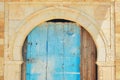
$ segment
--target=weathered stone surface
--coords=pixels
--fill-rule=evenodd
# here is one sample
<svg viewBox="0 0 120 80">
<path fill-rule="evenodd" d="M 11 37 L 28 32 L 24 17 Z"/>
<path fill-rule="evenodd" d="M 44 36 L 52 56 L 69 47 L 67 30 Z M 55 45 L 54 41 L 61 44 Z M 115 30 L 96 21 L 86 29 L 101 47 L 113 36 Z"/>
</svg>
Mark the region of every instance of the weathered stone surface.
<svg viewBox="0 0 120 80">
<path fill-rule="evenodd" d="M 117 21 L 116 30 L 115 28 L 116 32 L 116 33 L 120 33 L 120 23 L 119 25 L 120 20 L 118 23 Z"/>
<path fill-rule="evenodd" d="M 2 69 L 4 69 L 4 65 L 2 64 L 4 64 L 3 59 L 4 61 L 4 0 L 0 0 L 0 80 L 4 80 L 4 75 L 3 74 L 4 70 Z"/>
<path fill-rule="evenodd" d="M 0 14 L 0 18 L 4 18 L 4 12 L 1 11 Z"/>
<path fill-rule="evenodd" d="M 116 25 L 115 23 L 116 27 L 116 60 L 117 58 L 116 63 L 116 80 L 120 80 L 120 2 L 116 2 L 115 5 L 115 15 L 116 21 L 115 19 L 116 23 L 115 21 Z M 120 0 L 118 0 L 118 1 L 119 1 Z"/>
<path fill-rule="evenodd" d="M 84 2 L 82 1 L 87 2 L 93 1 L 91 2 L 97 1 L 97 2 L 110 1 L 114 1 L 112 0 L 0 0 L 0 2 L 4 2 L 2 1 L 8 2 L 6 1 L 13 2 L 37 2 L 35 1 L 40 2 L 63 2 L 61 1 L 68 2 Z M 116 0 L 118 1 L 120 0 Z"/>
<path fill-rule="evenodd" d="M 116 80 L 120 80 L 120 60 L 116 60 Z"/>
<path fill-rule="evenodd" d="M 0 45 L 4 45 L 4 39 L 0 39 Z"/>
<path fill-rule="evenodd" d="M 3 33 L 4 31 L 4 18 L 0 18 L 0 33 Z"/>
<path fill-rule="evenodd" d="M 3 66 L 4 62 L 3 61 L 3 57 L 0 57 L 0 76 L 1 80 L 2 80 L 3 72 L 3 68 L 4 70 Z"/>
<path fill-rule="evenodd" d="M 95 25 L 98 29 L 99 32 L 103 32 L 102 36 L 104 40 L 104 36 L 106 38 L 105 40 L 108 44 L 104 45 L 108 48 L 114 45 L 111 45 L 111 41 L 114 36 L 113 35 L 111 36 L 112 32 L 111 34 L 112 29 L 111 24 L 112 20 L 111 19 L 111 5 L 113 4 L 107 5 L 110 3 L 106 3 L 114 0 L 1 0 L 0 0 L 0 80 L 3 80 L 3 65 L 4 55 L 6 56 L 4 57 L 8 57 L 8 61 L 9 59 L 13 59 L 13 54 L 11 54 L 13 47 L 12 47 L 8 49 L 8 43 L 10 47 L 14 42 L 14 38 L 16 38 L 16 35 L 21 27 L 20 26 L 22 22 L 23 21 L 32 14 L 33 16 L 28 19 L 30 19 L 29 21 L 33 24 L 37 21 L 39 20 L 40 21 L 44 19 L 44 18 L 48 18 L 49 15 L 52 14 L 53 11 L 52 11 L 44 17 L 42 16 L 40 17 L 42 18 L 35 21 L 30 21 L 32 17 L 36 16 L 34 15 L 33 14 L 36 12 L 40 10 L 42 10 L 46 8 L 53 7 L 62 7 L 72 8 L 73 10 L 81 11 L 79 12 L 84 11 L 82 12 L 85 16 L 89 16 L 89 20 L 93 21 L 94 18 L 98 24 L 97 26 Z M 116 53 L 115 59 L 112 58 L 112 60 L 115 60 L 116 58 L 116 75 L 116 80 L 120 80 L 120 0 L 115 0 L 115 19 L 112 21 L 115 21 L 115 32 L 116 30 L 115 38 L 115 47 L 116 51 L 113 53 L 117 52 Z M 105 73 L 100 75 L 105 75 L 101 78 L 105 80 L 115 80 L 111 77 L 107 78 L 107 76 L 104 76 L 108 74 L 108 73 L 111 75 L 115 75 L 115 74 L 111 74 L 112 73 L 110 72 L 115 70 L 110 67 L 102 67 L 102 70 L 99 72 L 104 73 L 101 71 L 105 71 Z M 22 52 L 19 50 L 16 49 L 20 49 L 19 43 L 20 44 L 23 42 L 19 42 L 21 40 L 16 40 L 18 41 L 16 48 L 15 46 L 16 52 Z M 76 17 L 73 15 L 70 15 L 70 13 L 66 13 L 65 15 L 64 11 L 61 15 L 60 13 L 59 16 L 63 16 L 63 14 L 65 18 L 69 18 L 65 16 L 67 16 L 69 15 L 73 17 Z M 88 25 L 88 28 L 86 29 L 92 28 L 91 24 L 88 24 L 86 21 L 85 23 L 83 18 L 81 22 L 87 25 Z M 98 35 L 98 32 L 94 31 L 94 29 L 89 32 L 94 33 L 94 36 L 99 38 L 100 39 Z M 56 9 L 56 13 L 50 18 L 55 18 L 58 14 Z M 92 4 L 91 1 L 94 2 L 102 2 L 103 4 L 102 6 L 101 3 L 95 3 L 95 5 Z M 58 5 L 55 3 L 52 4 L 52 2 L 65 2 L 64 4 L 58 3 L 57 3 Z M 12 68 L 16 67 L 17 61 L 14 65 L 13 63 L 11 68 Z M 107 54 L 106 58 L 107 57 L 111 58 L 112 56 L 109 54 Z M 4 6 L 4 1 L 7 2 L 7 1 L 12 2 L 9 4 L 7 3 L 6 2 Z M 111 50 L 109 49 L 106 51 L 111 54 Z M 78 15 L 77 20 L 81 20 L 79 18 L 79 14 L 75 14 Z M 83 3 L 82 5 L 78 4 L 79 1 Z M 41 12 L 41 15 L 45 14 L 43 13 L 45 12 Z M 104 46 L 100 46 L 101 50 L 103 47 Z M 16 53 L 16 57 L 18 58 L 19 57 Z M 13 72 L 14 76 L 13 74 L 14 77 L 16 73 Z M 5 51 L 4 50 L 4 46 L 6 47 Z M 25 2 L 31 2 L 29 3 L 23 3 Z M 66 4 L 66 2 L 69 2 L 69 4 Z M 29 27 L 25 29 L 29 29 L 31 27 Z M 103 58 L 105 57 L 101 57 L 101 59 L 105 59 Z M 13 2 L 18 2 L 16 3 L 11 3 Z M 41 2 L 40 4 L 36 2 Z M 21 34 L 22 34 L 22 32 L 18 33 Z M 5 39 L 5 43 L 4 45 L 4 41 Z M 5 79 L 9 79 L 8 77 Z M 73 11 L 73 12 L 74 13 L 76 11 Z M 18 79 L 19 77 L 15 78 Z M 87 3 L 84 3 L 85 1 Z M 7 25 L 6 26 L 6 27 L 3 26 Z M 14 72 L 16 70 L 15 68 Z M 10 55 L 5 55 L 8 54 Z M 105 3 L 103 2 L 105 1 Z M 75 3 L 76 1 L 77 3 Z M 100 41 L 99 39 L 98 41 Z M 101 44 L 100 42 L 99 44 Z M 4 54 L 5 52 L 6 54 Z M 98 56 L 100 56 L 99 54 Z M 109 61 L 108 63 L 110 63 Z M 11 76 L 10 74 L 9 76 Z M 22 3 L 19 3 L 20 2 Z M 32 3 L 33 2 L 35 3 Z M 4 11 L 5 10 L 7 11 Z M 25 35 L 24 36 L 25 38 Z M 102 54 L 102 51 L 101 52 Z"/>
<path fill-rule="evenodd" d="M 4 80 L 4 76 L 0 76 L 0 80 Z"/>
<path fill-rule="evenodd" d="M 3 11 L 4 11 L 4 2 L 1 2 L 0 0 L 0 12 Z"/>
<path fill-rule="evenodd" d="M 2 32 L 0 32 L 0 39 L 3 39 L 4 37 L 4 33 Z"/>
<path fill-rule="evenodd" d="M 3 56 L 4 52 L 4 45 L 0 45 L 0 57 L 5 57 Z"/>
</svg>

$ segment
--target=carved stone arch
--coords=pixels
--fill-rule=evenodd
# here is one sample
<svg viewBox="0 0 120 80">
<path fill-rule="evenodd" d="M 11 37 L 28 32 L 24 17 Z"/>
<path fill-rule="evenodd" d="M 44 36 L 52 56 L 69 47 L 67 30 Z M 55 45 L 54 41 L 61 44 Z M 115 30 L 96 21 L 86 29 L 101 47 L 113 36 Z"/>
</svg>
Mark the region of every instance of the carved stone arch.
<svg viewBox="0 0 120 80">
<path fill-rule="evenodd" d="M 18 60 L 22 61 L 22 48 L 24 41 L 26 37 L 33 28 L 37 25 L 49 20 L 54 19 L 64 19 L 76 22 L 77 23 L 84 27 L 91 35 L 93 39 L 94 40 L 97 47 L 97 61 L 105 61 L 106 51 L 107 51 L 105 45 L 107 45 L 106 40 L 100 28 L 97 24 L 97 23 L 94 19 L 89 17 L 90 16 L 81 11 L 74 10 L 69 8 L 63 7 L 52 7 L 50 8 L 44 9 L 36 12 L 25 19 L 20 26 L 20 27 L 16 33 L 17 34 L 15 39 L 14 41 L 12 53 L 13 53 L 13 60 Z M 15 56 L 18 55 L 20 56 Z"/>
<path fill-rule="evenodd" d="M 106 58 L 109 50 L 107 42 L 106 37 L 105 37 L 103 32 L 99 25 L 97 23 L 95 19 L 91 17 L 83 11 L 81 10 L 77 10 L 70 8 L 63 7 L 57 6 L 48 8 L 40 10 L 39 10 L 30 15 L 21 22 L 20 21 L 19 27 L 16 32 L 15 34 L 16 36 L 11 39 L 10 43 L 11 48 L 9 52 L 12 57 L 11 59 L 7 59 L 5 62 L 5 80 L 21 80 L 21 65 L 23 61 L 22 56 L 22 50 L 23 44 L 25 40 L 26 37 L 33 28 L 40 24 L 45 22 L 46 21 L 53 19 L 64 19 L 69 20 L 75 22 L 80 25 L 88 31 L 92 37 L 96 45 L 97 49 L 97 54 L 98 72 L 98 80 L 114 80 L 114 62 L 113 64 L 111 63 L 107 64 Z M 106 73 L 110 76 L 112 76 L 112 79 L 108 77 L 107 77 Z M 14 70 L 10 71 L 12 67 L 12 69 Z M 106 75 L 103 77 L 104 73 Z M 11 74 L 13 74 L 12 78 L 11 75 Z M 109 72 L 106 71 L 110 70 L 109 71 Z M 114 54 L 113 52 L 112 54 Z M 106 66 L 108 67 L 105 67 Z"/>
</svg>

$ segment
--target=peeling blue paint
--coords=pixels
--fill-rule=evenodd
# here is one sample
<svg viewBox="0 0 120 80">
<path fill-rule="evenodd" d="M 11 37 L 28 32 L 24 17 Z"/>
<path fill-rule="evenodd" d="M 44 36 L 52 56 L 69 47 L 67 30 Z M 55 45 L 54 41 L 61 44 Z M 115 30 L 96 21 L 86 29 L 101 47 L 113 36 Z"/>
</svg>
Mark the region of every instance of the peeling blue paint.
<svg viewBox="0 0 120 80">
<path fill-rule="evenodd" d="M 27 59 L 31 60 L 28 62 L 27 60 L 26 69 L 26 80 L 80 80 L 80 30 L 79 26 L 78 26 L 74 23 L 45 23 L 39 26 L 38 26 L 32 30 L 28 36 L 28 42 L 29 44 L 27 46 L 27 54 L 26 61 Z"/>
</svg>

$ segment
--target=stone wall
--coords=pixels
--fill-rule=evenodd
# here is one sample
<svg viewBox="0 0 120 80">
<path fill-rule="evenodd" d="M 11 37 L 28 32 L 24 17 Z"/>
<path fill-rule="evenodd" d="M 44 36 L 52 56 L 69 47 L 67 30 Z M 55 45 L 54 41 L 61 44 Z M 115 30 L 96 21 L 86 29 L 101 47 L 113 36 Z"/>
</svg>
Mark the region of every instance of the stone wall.
<svg viewBox="0 0 120 80">
<path fill-rule="evenodd" d="M 8 3 L 6 2 L 33 2 L 40 1 L 44 2 L 45 0 L 7 0 L 3 1 L 5 0 L 0 0 L 0 80 L 5 80 L 3 79 L 4 75 L 4 52 L 5 54 L 4 49 L 5 51 L 8 46 L 9 48 L 9 45 L 6 45 L 9 40 L 10 39 L 4 39 L 5 36 L 8 36 L 3 34 L 9 33 L 9 36 L 12 37 L 14 37 L 11 35 L 15 34 L 12 32 L 15 32 L 15 29 L 17 25 L 20 21 L 21 19 L 22 21 L 24 17 L 27 16 L 33 12 L 31 11 L 34 11 L 35 8 L 36 10 L 37 5 L 35 6 L 36 5 L 30 5 L 28 6 L 24 5 L 20 6 L 18 5 L 16 6 L 12 5 L 8 8 L 12 10 L 11 11 L 9 14 L 9 18 L 8 17 L 8 12 L 6 7 L 9 7 L 5 5 Z M 115 2 L 115 23 L 116 31 L 115 29 L 116 33 L 115 35 L 116 37 L 116 43 L 115 47 L 116 51 L 116 74 L 113 75 L 116 75 L 116 80 L 120 80 L 120 0 L 116 0 L 116 1 L 113 1 L 113 3 Z M 100 20 L 98 21 L 100 25 L 105 23 L 103 22 L 105 21 L 101 21 L 104 20 L 106 17 L 106 13 L 109 17 L 110 16 L 108 12 L 107 14 L 106 7 L 108 6 L 102 6 L 104 7 L 97 6 L 99 7 L 95 7 L 96 9 L 94 13 L 91 13 L 91 11 L 89 11 L 90 10 L 83 8 L 88 11 L 87 12 L 89 14 L 97 20 Z M 112 1 L 113 0 L 81 0 L 81 1 L 85 2 L 94 1 L 94 2 L 98 1 L 104 3 Z M 7 28 L 3 26 L 7 26 L 4 21 L 6 20 L 4 19 L 10 19 L 11 20 L 9 26 L 11 26 L 10 30 L 9 28 L 5 30 L 4 28 Z M 70 1 L 68 2 L 76 1 L 80 2 L 80 0 L 52 0 L 53 1 L 57 2 L 57 1 L 61 2 L 63 1 L 65 2 Z M 107 29 L 107 27 L 101 27 L 106 30 L 105 33 L 107 37 L 108 36 L 110 35 L 106 34 L 107 32 L 108 34 Z M 97 9 L 101 10 L 101 13 L 98 13 Z M 29 9 L 27 9 L 23 8 L 23 6 L 24 6 Z M 51 0 L 47 0 L 46 1 L 50 2 L 51 2 Z M 34 7 L 34 9 L 31 9 L 33 8 L 30 6 L 34 6 Z M 93 6 L 89 8 L 91 8 L 91 9 L 95 6 Z M 28 10 L 28 13 L 25 12 Z M 14 13 L 15 13 L 17 14 L 15 16 Z M 111 38 L 109 37 L 108 41 Z M 21 11 L 22 11 L 24 12 L 21 13 Z M 8 57 L 12 58 L 9 56 L 8 56 Z M 49 6 L 51 6 L 50 4 Z M 15 9 L 16 11 L 14 11 Z M 15 12 L 19 12 L 17 13 Z M 41 8 L 42 10 L 42 7 Z M 20 13 L 19 11 L 20 10 Z M 6 15 L 6 18 L 5 17 Z M 98 17 L 95 17 L 96 16 Z M 108 24 L 109 26 L 109 23 Z"/>
<path fill-rule="evenodd" d="M 115 23 L 116 27 L 116 80 L 120 80 L 120 1 L 118 2 L 116 2 L 115 5 L 115 13 L 116 23 L 115 21 L 116 25 Z"/>
<path fill-rule="evenodd" d="M 0 2 L 0 80 L 3 80 L 3 74 L 4 70 L 3 72 L 3 67 L 4 53 L 4 3 Z"/>
</svg>

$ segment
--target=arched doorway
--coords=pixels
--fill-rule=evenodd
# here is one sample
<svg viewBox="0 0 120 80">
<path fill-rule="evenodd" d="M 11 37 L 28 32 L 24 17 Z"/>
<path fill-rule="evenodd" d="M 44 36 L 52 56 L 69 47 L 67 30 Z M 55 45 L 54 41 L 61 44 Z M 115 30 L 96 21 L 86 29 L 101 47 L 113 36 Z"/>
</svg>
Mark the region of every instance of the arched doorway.
<svg viewBox="0 0 120 80">
<path fill-rule="evenodd" d="M 74 80 L 97 80 L 97 75 L 96 68 L 97 70 L 96 63 L 96 47 L 94 42 L 92 38 L 88 32 L 79 25 L 73 22 L 65 20 L 62 20 L 58 19 L 60 20 L 52 20 L 37 26 L 30 32 L 24 44 L 23 51 L 24 62 L 22 70 L 22 80 L 36 80 L 40 79 L 45 80 Z"/>
<path fill-rule="evenodd" d="M 17 24 L 18 26 L 13 37 L 9 37 L 7 33 L 6 33 L 6 37 L 5 40 L 6 40 L 10 39 L 8 44 L 4 44 L 7 46 L 9 45 L 9 47 L 5 49 L 5 58 L 4 63 L 5 61 L 4 70 L 5 70 L 4 75 L 5 75 L 4 79 L 7 80 L 21 80 L 21 65 L 23 62 L 22 52 L 23 44 L 25 40 L 25 39 L 30 32 L 31 31 L 38 25 L 41 24 L 46 21 L 53 19 L 65 19 L 70 20 L 76 22 L 76 23 L 81 25 L 85 30 L 89 32 L 93 39 L 96 45 L 97 49 L 97 59 L 96 63 L 98 67 L 98 71 L 97 69 L 98 75 L 98 80 L 113 80 L 115 79 L 114 70 L 115 72 L 114 65 L 114 53 L 115 55 L 114 48 L 114 39 L 110 40 L 110 44 L 108 41 L 107 43 L 108 36 L 104 36 L 107 35 L 103 32 L 107 29 L 103 30 L 102 28 L 98 23 L 95 18 L 89 16 L 89 14 L 85 13 L 83 10 L 83 8 L 78 9 L 74 9 L 69 7 L 70 8 L 63 6 L 58 6 L 60 7 L 52 6 L 54 7 L 49 7 L 42 9 L 36 11 L 26 17 L 24 15 L 24 19 L 19 21 L 21 22 Z M 112 32 L 111 33 L 110 37 L 114 37 L 114 25 L 110 26 L 109 25 L 108 31 Z M 9 27 L 10 26 L 6 26 L 6 31 Z M 77 3 L 80 5 L 81 5 L 81 3 Z M 112 47 L 109 46 L 112 45 Z M 106 26 L 105 24 L 104 26 Z M 12 73 L 12 77 L 11 75 Z M 37 4 L 38 6 L 38 3 Z"/>
</svg>

